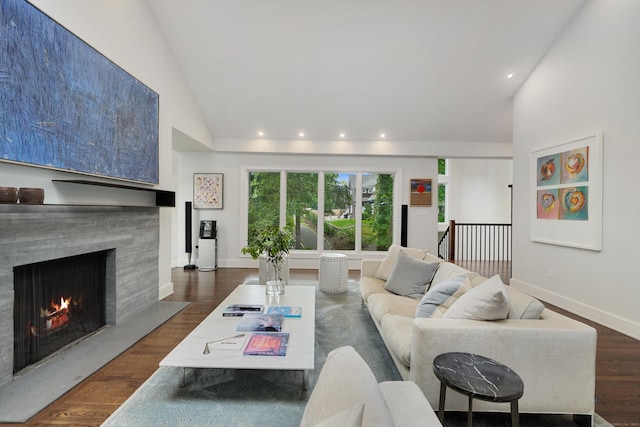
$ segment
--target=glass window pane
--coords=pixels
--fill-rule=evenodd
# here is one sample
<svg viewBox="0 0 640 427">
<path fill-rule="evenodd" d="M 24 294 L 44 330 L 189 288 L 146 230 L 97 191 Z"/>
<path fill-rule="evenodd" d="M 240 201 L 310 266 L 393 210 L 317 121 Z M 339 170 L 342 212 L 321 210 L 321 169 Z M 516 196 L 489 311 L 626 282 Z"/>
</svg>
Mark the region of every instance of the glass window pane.
<svg viewBox="0 0 640 427">
<path fill-rule="evenodd" d="M 445 184 L 439 184 L 438 189 L 438 222 L 442 223 L 446 221 L 445 213 L 446 199 L 446 188 Z"/>
<path fill-rule="evenodd" d="M 295 239 L 294 249 L 313 250 L 317 250 L 317 219 L 318 197 L 318 173 L 287 173 L 287 202 L 286 223 L 287 227 L 293 230 Z"/>
<path fill-rule="evenodd" d="M 324 250 L 355 250 L 356 246 L 356 222 L 354 213 L 355 209 L 356 173 L 325 173 L 324 198 Z"/>
<path fill-rule="evenodd" d="M 438 174 L 441 175 L 445 175 L 447 174 L 446 167 L 446 159 L 438 159 Z"/>
<path fill-rule="evenodd" d="M 394 174 L 362 173 L 362 250 L 381 251 L 386 251 L 391 245 L 393 241 L 393 200 Z"/>
<path fill-rule="evenodd" d="M 253 171 L 249 173 L 249 192 L 248 215 L 248 228 L 249 244 L 256 230 L 261 229 L 270 225 L 279 225 L 280 185 L 280 172 L 257 172 Z"/>
</svg>

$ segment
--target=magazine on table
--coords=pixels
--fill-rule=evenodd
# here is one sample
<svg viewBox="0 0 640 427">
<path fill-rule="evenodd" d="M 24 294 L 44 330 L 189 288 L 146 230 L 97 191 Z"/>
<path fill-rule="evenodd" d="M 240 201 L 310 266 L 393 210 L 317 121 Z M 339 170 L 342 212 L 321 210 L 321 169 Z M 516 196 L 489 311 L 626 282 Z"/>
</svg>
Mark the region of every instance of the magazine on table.
<svg viewBox="0 0 640 427">
<path fill-rule="evenodd" d="M 223 316 L 228 317 L 236 317 L 243 316 L 247 313 L 262 313 L 264 309 L 264 305 L 250 304 L 231 304 L 225 308 L 224 313 L 223 311 Z"/>
<path fill-rule="evenodd" d="M 298 306 L 270 306 L 267 310 L 267 314 L 281 314 L 287 317 L 294 318 L 298 318 L 302 316 L 302 307 Z"/>
<path fill-rule="evenodd" d="M 271 356 L 285 356 L 289 339 L 289 333 L 267 333 L 260 332 L 252 334 L 243 352 L 244 355 Z"/>
<path fill-rule="evenodd" d="M 279 314 L 246 313 L 238 323 L 236 329 L 239 331 L 254 331 L 277 332 L 281 332 L 284 316 L 285 315 Z"/>
</svg>

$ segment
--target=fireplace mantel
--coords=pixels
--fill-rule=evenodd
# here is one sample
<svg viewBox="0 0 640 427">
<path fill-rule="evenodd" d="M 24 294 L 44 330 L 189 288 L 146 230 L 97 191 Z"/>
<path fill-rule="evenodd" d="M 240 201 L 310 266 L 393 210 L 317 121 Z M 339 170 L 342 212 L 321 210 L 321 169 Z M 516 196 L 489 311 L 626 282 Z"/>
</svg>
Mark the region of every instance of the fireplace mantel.
<svg viewBox="0 0 640 427">
<path fill-rule="evenodd" d="M 161 207 L 175 207 L 175 192 L 151 188 L 147 188 L 134 186 L 103 182 L 86 180 L 63 180 L 53 179 L 52 182 L 69 183 L 73 184 L 88 185 L 107 187 L 138 191 L 151 192 L 155 193 L 156 206 Z"/>
</svg>

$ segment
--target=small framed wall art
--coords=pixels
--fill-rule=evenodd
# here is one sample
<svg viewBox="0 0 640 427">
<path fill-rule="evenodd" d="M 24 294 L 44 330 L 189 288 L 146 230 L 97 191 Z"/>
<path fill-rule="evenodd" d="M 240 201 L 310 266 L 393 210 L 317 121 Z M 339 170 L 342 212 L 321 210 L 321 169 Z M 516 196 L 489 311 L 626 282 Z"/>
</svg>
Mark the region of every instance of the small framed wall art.
<svg viewBox="0 0 640 427">
<path fill-rule="evenodd" d="M 580 139 L 531 152 L 531 199 L 532 204 L 530 229 L 531 240 L 539 242 L 598 251 L 602 250 L 603 172 L 603 144 L 602 133 L 597 133 Z"/>
<path fill-rule="evenodd" d="M 193 205 L 194 209 L 223 209 L 223 173 L 194 173 L 193 184 Z"/>
<path fill-rule="evenodd" d="M 410 179 L 410 202 L 411 206 L 432 206 L 432 179 Z"/>
</svg>

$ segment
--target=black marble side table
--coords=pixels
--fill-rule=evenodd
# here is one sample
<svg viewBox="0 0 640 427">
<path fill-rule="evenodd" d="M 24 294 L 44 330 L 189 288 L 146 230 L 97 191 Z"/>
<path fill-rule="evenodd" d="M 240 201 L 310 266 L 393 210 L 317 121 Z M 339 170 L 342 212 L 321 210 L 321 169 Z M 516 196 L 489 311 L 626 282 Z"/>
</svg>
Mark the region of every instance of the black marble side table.
<svg viewBox="0 0 640 427">
<path fill-rule="evenodd" d="M 442 354 L 436 357 L 433 362 L 434 373 L 441 382 L 438 419 L 443 423 L 446 392 L 447 387 L 468 396 L 468 414 L 467 421 L 468 427 L 472 427 L 472 398 L 494 402 L 510 402 L 511 406 L 512 427 L 519 427 L 518 399 L 523 395 L 524 387 L 522 379 L 512 370 L 506 366 L 496 361 L 486 357 L 468 353 L 453 352 Z"/>
</svg>

